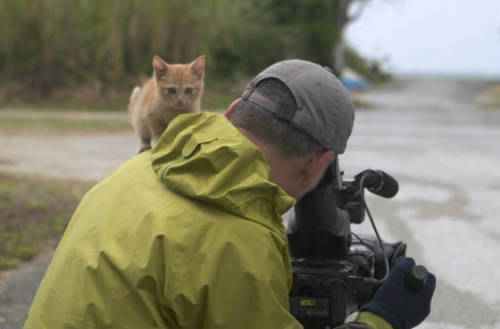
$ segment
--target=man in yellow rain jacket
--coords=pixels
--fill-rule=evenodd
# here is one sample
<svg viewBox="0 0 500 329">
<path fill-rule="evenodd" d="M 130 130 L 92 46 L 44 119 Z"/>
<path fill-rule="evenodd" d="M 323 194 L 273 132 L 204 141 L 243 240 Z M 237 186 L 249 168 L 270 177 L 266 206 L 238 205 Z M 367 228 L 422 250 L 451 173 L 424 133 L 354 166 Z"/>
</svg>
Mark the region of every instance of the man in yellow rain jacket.
<svg viewBox="0 0 500 329">
<path fill-rule="evenodd" d="M 343 152 L 351 132 L 354 115 L 351 98 L 339 82 L 328 70 L 309 62 L 294 60 L 277 63 L 264 71 L 248 86 L 241 100 L 235 101 L 224 116 L 208 113 L 181 115 L 172 121 L 154 148 L 134 156 L 85 195 L 75 212 L 57 249 L 38 291 L 25 324 L 25 329 L 92 328 L 172 328 L 192 329 L 213 328 L 303 328 L 288 310 L 288 296 L 291 285 L 291 269 L 285 229 L 281 216 L 298 199 L 314 187 L 335 155 Z M 384 303 L 377 303 L 382 312 L 375 307 L 359 314 L 357 321 L 346 324 L 346 328 L 406 328 L 405 317 L 387 310 Z"/>
</svg>

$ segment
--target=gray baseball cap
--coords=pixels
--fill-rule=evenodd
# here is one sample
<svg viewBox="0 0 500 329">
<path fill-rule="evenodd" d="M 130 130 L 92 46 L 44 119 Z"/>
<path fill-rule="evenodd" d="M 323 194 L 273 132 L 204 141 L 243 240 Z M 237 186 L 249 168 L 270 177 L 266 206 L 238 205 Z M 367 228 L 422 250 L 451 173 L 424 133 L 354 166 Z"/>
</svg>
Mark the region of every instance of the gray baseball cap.
<svg viewBox="0 0 500 329">
<path fill-rule="evenodd" d="M 330 69 L 308 61 L 300 60 L 285 60 L 272 65 L 256 76 L 247 87 L 242 95 L 242 99 L 248 100 L 257 104 L 276 115 L 280 119 L 288 121 L 297 129 L 307 134 L 327 149 L 333 150 L 337 154 L 343 153 L 352 130 L 354 118 L 354 106 L 350 94 L 339 80 L 335 76 Z M 278 79 L 286 85 L 294 96 L 297 106 L 297 111 L 286 107 L 261 94 L 255 87 L 262 81 L 270 78 Z"/>
</svg>

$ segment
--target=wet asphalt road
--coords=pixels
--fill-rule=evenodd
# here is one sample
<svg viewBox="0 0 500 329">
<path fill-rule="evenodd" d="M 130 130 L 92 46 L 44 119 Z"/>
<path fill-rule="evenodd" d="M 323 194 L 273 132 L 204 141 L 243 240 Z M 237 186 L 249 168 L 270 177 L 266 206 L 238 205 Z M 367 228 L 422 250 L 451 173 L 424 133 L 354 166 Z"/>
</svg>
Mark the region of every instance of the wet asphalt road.
<svg viewBox="0 0 500 329">
<path fill-rule="evenodd" d="M 474 104 L 475 96 L 488 84 L 471 81 L 446 81 L 429 79 L 414 81 L 405 81 L 368 95 L 367 100 L 376 106 L 376 110 L 359 111 L 351 142 L 341 164 L 346 172 L 354 174 L 366 168 L 382 169 L 397 178 L 400 184 L 400 191 L 394 199 L 371 198 L 369 205 L 384 239 L 391 241 L 402 240 L 408 243 L 408 254 L 437 274 L 438 282 L 431 316 L 418 328 L 500 328 L 500 268 L 497 263 L 500 246 L 500 222 L 498 217 L 500 196 L 500 111 L 482 109 Z M 370 231 L 367 222 L 359 230 Z"/>
<path fill-rule="evenodd" d="M 355 127 L 346 153 L 341 158 L 341 167 L 349 177 L 367 168 L 381 169 L 393 175 L 400 182 L 400 191 L 396 197 L 390 200 L 370 196 L 368 202 L 382 236 L 387 241 L 404 240 L 408 245 L 408 254 L 436 274 L 438 281 L 431 316 L 419 328 L 433 329 L 500 328 L 500 267 L 496 262 L 500 247 L 500 222 L 498 218 L 500 193 L 500 111 L 480 108 L 474 102 L 478 93 L 489 86 L 489 82 L 428 79 L 400 80 L 363 96 L 373 107 L 357 111 Z M 20 171 L 91 180 L 99 180 L 136 152 L 137 143 L 132 135 L 32 138 L 28 137 L 0 138 L 0 170 Z M 27 309 L 50 256 L 46 254 L 10 273 L 3 273 L 4 278 L 0 285 L 0 329 L 21 328 Z M 371 232 L 366 222 L 352 229 L 356 231 Z"/>
</svg>

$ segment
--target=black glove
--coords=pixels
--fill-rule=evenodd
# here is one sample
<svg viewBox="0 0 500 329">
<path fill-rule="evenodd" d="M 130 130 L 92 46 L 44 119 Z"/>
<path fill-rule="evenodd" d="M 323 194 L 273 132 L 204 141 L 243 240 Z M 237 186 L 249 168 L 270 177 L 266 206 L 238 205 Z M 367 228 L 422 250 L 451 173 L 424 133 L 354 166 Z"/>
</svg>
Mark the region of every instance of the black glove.
<svg viewBox="0 0 500 329">
<path fill-rule="evenodd" d="M 436 279 L 432 273 L 429 273 L 425 286 L 421 290 L 413 291 L 409 290 L 405 285 L 405 278 L 415 265 L 413 258 L 406 258 L 393 268 L 386 281 L 368 304 L 362 306 L 361 311 L 368 311 L 379 315 L 389 322 L 395 329 L 407 329 L 415 327 L 425 319 L 430 313 L 431 300 L 435 289 Z"/>
</svg>

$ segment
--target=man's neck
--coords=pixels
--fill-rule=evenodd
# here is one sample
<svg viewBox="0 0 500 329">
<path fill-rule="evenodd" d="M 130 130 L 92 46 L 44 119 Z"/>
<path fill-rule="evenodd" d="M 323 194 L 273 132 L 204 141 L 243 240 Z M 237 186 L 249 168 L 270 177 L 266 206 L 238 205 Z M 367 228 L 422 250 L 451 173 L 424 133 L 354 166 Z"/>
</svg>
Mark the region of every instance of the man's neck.
<svg viewBox="0 0 500 329">
<path fill-rule="evenodd" d="M 281 187 L 286 192 L 293 197 L 297 199 L 303 195 L 299 184 L 296 184 L 300 181 L 299 177 L 302 167 L 307 160 L 302 157 L 295 158 L 284 155 L 273 147 L 244 128 L 236 127 L 239 131 L 253 143 L 262 152 L 270 167 L 270 175 L 269 179 L 274 183 Z"/>
</svg>

